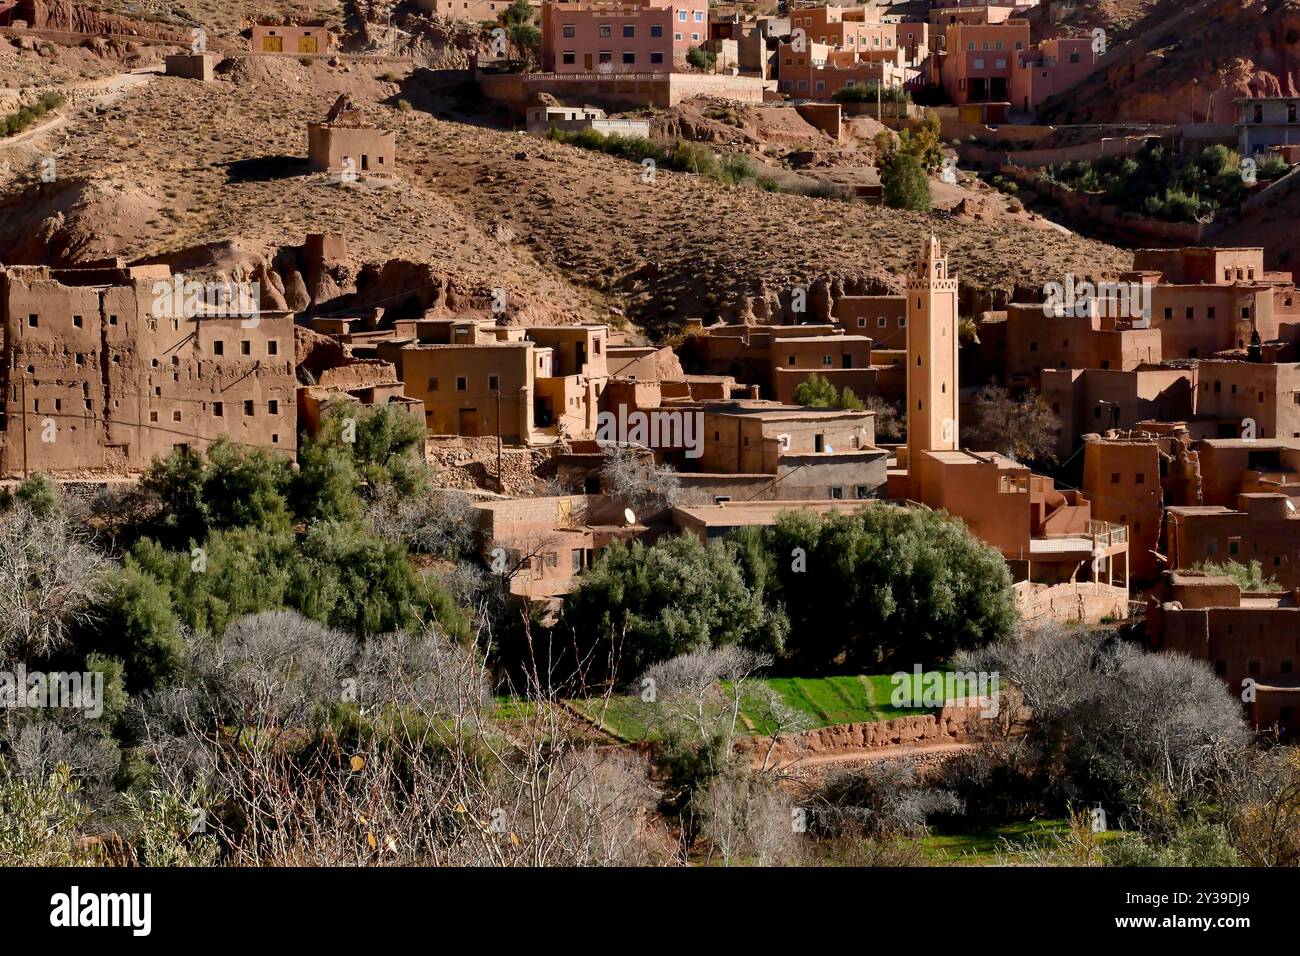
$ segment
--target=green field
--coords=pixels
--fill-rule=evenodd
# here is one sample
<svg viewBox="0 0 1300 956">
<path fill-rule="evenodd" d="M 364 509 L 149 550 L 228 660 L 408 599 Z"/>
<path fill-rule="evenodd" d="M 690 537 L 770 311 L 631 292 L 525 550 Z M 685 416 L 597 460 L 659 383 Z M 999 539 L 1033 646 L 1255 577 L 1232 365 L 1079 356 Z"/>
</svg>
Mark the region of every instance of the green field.
<svg viewBox="0 0 1300 956">
<path fill-rule="evenodd" d="M 890 674 L 813 678 L 774 678 L 751 681 L 741 703 L 741 733 L 766 735 L 774 729 L 761 693 L 762 688 L 773 690 L 788 707 L 804 716 L 806 726 L 810 729 L 842 724 L 884 720 L 906 715 L 926 712 L 924 708 L 897 708 L 892 705 L 893 684 Z M 654 739 L 654 726 L 659 715 L 656 704 L 644 702 L 635 694 L 612 697 L 607 703 L 600 699 L 572 701 L 573 706 L 614 734 L 630 742 Z"/>
<path fill-rule="evenodd" d="M 1038 847 L 1055 847 L 1069 832 L 1069 821 L 1064 819 L 1046 819 L 1007 824 L 983 830 L 957 834 L 933 834 L 922 839 L 922 851 L 925 862 L 934 865 L 992 865 L 1016 861 L 1017 855 Z"/>
</svg>

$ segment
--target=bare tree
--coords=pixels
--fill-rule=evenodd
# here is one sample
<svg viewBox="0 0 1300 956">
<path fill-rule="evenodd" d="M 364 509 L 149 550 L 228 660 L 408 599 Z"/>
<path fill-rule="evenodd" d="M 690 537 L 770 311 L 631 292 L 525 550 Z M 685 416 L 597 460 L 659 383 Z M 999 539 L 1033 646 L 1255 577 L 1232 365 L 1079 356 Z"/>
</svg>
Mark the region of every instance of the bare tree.
<svg viewBox="0 0 1300 956">
<path fill-rule="evenodd" d="M 606 494 L 638 515 L 650 514 L 674 506 L 678 501 L 682 491 L 680 481 L 672 470 L 666 466 L 657 469 L 652 458 L 635 449 L 622 446 L 611 446 L 605 449 L 606 459 L 601 471 L 601 485 Z"/>
<path fill-rule="evenodd" d="M 72 525 L 64 515 L 55 513 L 40 517 L 20 502 L 0 519 L 0 659 L 24 654 L 42 656 L 64 645 L 72 628 L 95 620 L 94 606 L 106 594 L 108 561 L 91 546 L 86 535 Z"/>
<path fill-rule="evenodd" d="M 1036 392 L 1028 392 L 1019 399 L 1012 398 L 1006 389 L 996 386 L 986 386 L 979 394 L 973 418 L 968 422 L 964 421 L 961 438 L 964 446 L 980 451 L 993 451 L 1020 461 L 1046 460 L 1052 457 L 1060 424 L 1055 414 Z"/>
</svg>

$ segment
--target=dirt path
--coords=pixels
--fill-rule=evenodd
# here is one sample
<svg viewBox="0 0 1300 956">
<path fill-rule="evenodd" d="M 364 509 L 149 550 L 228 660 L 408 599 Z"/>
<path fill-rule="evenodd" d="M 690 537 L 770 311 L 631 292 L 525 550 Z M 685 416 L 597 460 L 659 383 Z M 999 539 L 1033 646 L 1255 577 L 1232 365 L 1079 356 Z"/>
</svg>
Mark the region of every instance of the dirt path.
<svg viewBox="0 0 1300 956">
<path fill-rule="evenodd" d="M 52 113 L 51 118 L 10 137 L 0 139 L 0 149 L 11 148 L 67 125 L 71 119 L 91 107 L 113 103 L 128 90 L 147 84 L 160 72 L 158 67 L 148 67 L 133 71 L 66 85 L 56 89 L 70 101 Z M 78 94 L 90 94 L 83 100 Z"/>
</svg>

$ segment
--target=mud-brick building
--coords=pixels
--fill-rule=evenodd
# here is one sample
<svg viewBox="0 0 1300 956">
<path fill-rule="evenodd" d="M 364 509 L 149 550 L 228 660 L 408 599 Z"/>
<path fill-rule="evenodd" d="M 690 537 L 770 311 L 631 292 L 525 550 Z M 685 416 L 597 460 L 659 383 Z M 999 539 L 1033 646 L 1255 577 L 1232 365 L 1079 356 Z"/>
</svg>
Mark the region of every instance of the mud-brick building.
<svg viewBox="0 0 1300 956">
<path fill-rule="evenodd" d="M 1300 593 L 1293 589 L 1251 593 L 1243 591 L 1230 577 L 1189 572 L 1166 572 L 1159 585 L 1149 593 L 1145 623 L 1147 639 L 1153 649 L 1180 653 L 1209 662 L 1233 695 L 1242 698 L 1248 718 L 1258 730 L 1276 729 L 1284 740 L 1293 740 L 1300 727 L 1296 714 L 1300 701 L 1300 680 L 1295 669 L 1300 656 Z"/>
<path fill-rule="evenodd" d="M 345 94 L 338 97 L 323 122 L 308 123 L 308 160 L 314 168 L 334 173 L 349 173 L 364 177 L 390 175 L 396 172 L 395 131 L 381 129 L 368 121 L 360 109 Z"/>
<path fill-rule="evenodd" d="M 331 34 L 324 22 L 290 24 L 268 23 L 253 25 L 250 34 L 250 52 L 261 54 L 315 55 L 329 53 L 332 48 Z"/>
<path fill-rule="evenodd" d="M 3 320 L 3 365 L 0 369 L 0 474 L 19 477 L 37 471 L 58 475 L 139 471 L 177 447 L 201 449 L 225 434 L 244 444 L 277 450 L 291 457 L 296 453 L 296 425 L 293 321 L 291 313 L 178 305 L 169 266 L 125 267 L 120 264 L 94 268 L 11 267 L 0 271 L 0 316 Z"/>
</svg>

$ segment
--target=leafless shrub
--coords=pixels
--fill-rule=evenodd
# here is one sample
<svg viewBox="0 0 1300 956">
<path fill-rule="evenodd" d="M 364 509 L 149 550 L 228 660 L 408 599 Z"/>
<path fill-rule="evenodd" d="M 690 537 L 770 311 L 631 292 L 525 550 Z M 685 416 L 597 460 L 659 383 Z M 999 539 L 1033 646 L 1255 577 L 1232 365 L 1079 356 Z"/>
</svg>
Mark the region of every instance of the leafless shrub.
<svg viewBox="0 0 1300 956">
<path fill-rule="evenodd" d="M 371 528 L 381 537 L 404 541 L 412 552 L 430 554 L 441 557 L 454 558 L 469 552 L 474 542 L 476 525 L 475 514 L 470 497 L 460 490 L 429 488 L 417 496 L 400 496 L 389 486 L 384 486 L 370 506 L 367 515 Z"/>
<path fill-rule="evenodd" d="M 55 513 L 40 518 L 20 502 L 0 518 L 0 661 L 19 655 L 43 656 L 65 644 L 73 627 L 94 621 L 94 606 L 106 592 L 108 561 L 92 548 L 85 533 L 73 527 L 65 515 Z"/>
<path fill-rule="evenodd" d="M 254 728 L 306 727 L 319 717 L 325 707 L 341 699 L 345 669 L 355 652 L 355 642 L 348 634 L 323 626 L 291 610 L 273 610 L 245 617 L 232 622 L 219 637 L 191 634 L 189 642 L 191 662 L 221 719 Z"/>
<path fill-rule="evenodd" d="M 740 862 L 758 866 L 793 865 L 801 859 L 801 836 L 796 827 L 795 807 L 791 799 L 771 776 L 741 771 L 718 774 L 696 802 L 703 819 L 702 834 L 708 842 L 710 859 L 716 854 L 726 867 Z"/>
<path fill-rule="evenodd" d="M 111 791 L 111 780 L 120 763 L 120 754 L 114 741 L 87 724 L 86 719 L 77 714 L 61 719 L 42 714 L 29 719 L 16 721 L 5 734 L 5 745 L 10 757 L 8 767 L 13 774 L 37 782 L 45 780 L 61 766 L 65 767 L 73 778 L 94 789 L 101 798 Z"/>
<path fill-rule="evenodd" d="M 1224 820 L 1232 845 L 1249 864 L 1257 866 L 1300 866 L 1300 752 L 1294 747 L 1278 747 L 1244 753 L 1242 759 L 1227 768 L 1219 788 L 1225 810 Z"/>
<path fill-rule="evenodd" d="M 1102 789 L 1136 813 L 1173 812 L 1211 794 L 1225 767 L 1239 759 L 1251 741 L 1238 704 L 1206 664 L 1178 654 L 1145 652 L 1132 645 L 1113 642 L 1104 634 L 1053 627 L 1023 634 L 986 649 L 978 655 L 983 668 L 996 670 L 1018 688 L 1032 714 L 1031 739 L 1040 752 L 1041 767 L 1062 786 L 1066 798 L 1074 799 L 1083 787 Z"/>
<path fill-rule="evenodd" d="M 488 683 L 482 660 L 467 648 L 457 644 L 434 629 L 420 634 L 410 635 L 400 632 L 371 637 L 365 642 L 357 666 L 358 681 L 357 700 L 364 706 L 416 706 L 429 713 L 447 715 L 478 712 L 490 699 Z"/>
<path fill-rule="evenodd" d="M 605 449 L 605 462 L 601 471 L 601 486 L 607 495 L 639 516 L 650 514 L 676 505 L 682 493 L 680 479 L 667 467 L 656 468 L 652 459 L 634 449 L 621 446 L 611 446 Z"/>
<path fill-rule="evenodd" d="M 643 674 L 638 683 L 641 688 L 648 689 L 657 704 L 664 725 L 681 727 L 701 742 L 711 741 L 720 735 L 728 740 L 733 738 L 750 677 L 771 664 L 771 657 L 736 645 L 693 651 L 654 665 Z"/>
<path fill-rule="evenodd" d="M 812 817 L 818 832 L 833 835 L 843 832 L 848 824 L 856 824 L 864 832 L 877 837 L 905 836 L 915 838 L 925 834 L 928 819 L 935 814 L 956 814 L 962 811 L 962 802 L 951 792 L 925 784 L 911 762 L 896 760 L 876 760 L 861 768 L 831 773 L 821 784 L 812 797 Z"/>
<path fill-rule="evenodd" d="M 209 827 L 222 845 L 225 862 L 243 865 L 588 865 L 668 862 L 672 844 L 651 811 L 655 802 L 644 765 L 600 749 L 590 741 L 590 725 L 539 686 L 530 686 L 518 704 L 501 709 L 486 692 L 486 661 L 476 652 L 432 634 L 375 637 L 363 647 L 356 665 L 359 716 L 368 732 L 341 737 L 328 727 L 319 728 L 310 747 L 297 747 L 293 735 L 277 734 L 255 739 L 204 714 L 202 696 L 175 688 L 154 697 L 141 723 L 160 770 L 160 792 L 174 795 L 207 793 Z"/>
</svg>

